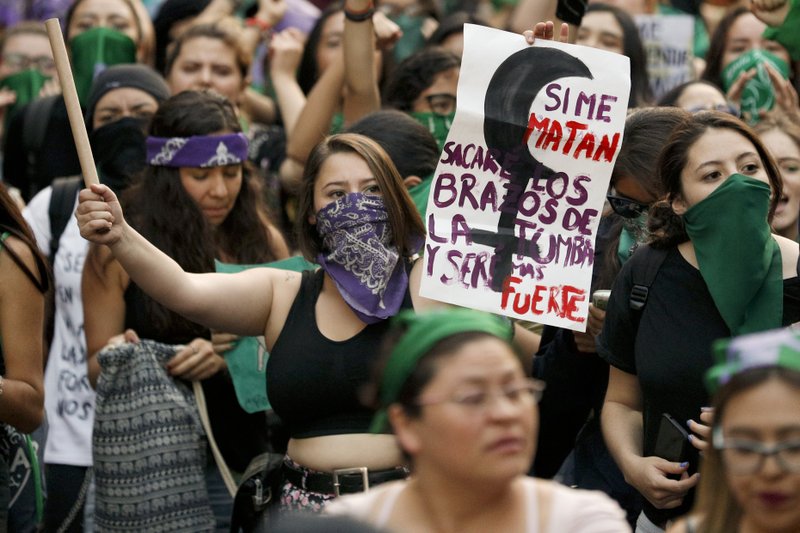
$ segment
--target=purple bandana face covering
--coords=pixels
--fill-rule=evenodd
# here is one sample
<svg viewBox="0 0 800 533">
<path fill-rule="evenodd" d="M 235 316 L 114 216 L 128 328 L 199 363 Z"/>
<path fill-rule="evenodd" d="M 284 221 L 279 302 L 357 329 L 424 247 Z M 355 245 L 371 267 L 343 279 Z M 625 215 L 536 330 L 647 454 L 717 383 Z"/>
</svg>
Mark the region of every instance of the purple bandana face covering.
<svg viewBox="0 0 800 533">
<path fill-rule="evenodd" d="M 408 276 L 399 252 L 392 242 L 392 234 L 382 196 L 351 193 L 321 209 L 316 215 L 317 230 L 323 241 L 323 251 L 318 257 L 318 262 L 333 280 L 346 302 L 363 322 L 371 324 L 395 315 L 400 309 L 408 284 Z"/>
<path fill-rule="evenodd" d="M 239 164 L 247 159 L 248 142 L 246 136 L 240 132 L 234 134 L 167 138 L 157 137 L 147 137 L 147 160 L 149 165 L 178 168 L 182 167 L 205 168 Z"/>
</svg>

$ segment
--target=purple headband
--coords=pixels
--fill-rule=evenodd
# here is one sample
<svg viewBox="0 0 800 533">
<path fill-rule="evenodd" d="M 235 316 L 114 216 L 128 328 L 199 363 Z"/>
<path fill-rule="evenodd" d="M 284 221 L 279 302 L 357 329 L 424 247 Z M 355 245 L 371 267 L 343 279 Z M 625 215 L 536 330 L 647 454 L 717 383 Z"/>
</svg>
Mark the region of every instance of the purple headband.
<svg viewBox="0 0 800 533">
<path fill-rule="evenodd" d="M 246 136 L 242 133 L 235 134 L 164 138 L 149 136 L 146 141 L 148 164 L 152 166 L 209 168 L 241 163 L 247 159 L 248 143 Z"/>
</svg>

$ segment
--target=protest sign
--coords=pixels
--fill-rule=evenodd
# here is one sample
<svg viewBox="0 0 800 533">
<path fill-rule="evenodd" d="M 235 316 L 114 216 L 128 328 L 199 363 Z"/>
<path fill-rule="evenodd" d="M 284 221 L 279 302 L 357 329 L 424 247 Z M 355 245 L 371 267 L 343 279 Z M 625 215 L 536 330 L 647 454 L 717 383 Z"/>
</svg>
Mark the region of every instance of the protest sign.
<svg viewBox="0 0 800 533">
<path fill-rule="evenodd" d="M 629 58 L 596 49 L 540 40 L 530 47 L 521 35 L 465 24 L 465 44 L 458 89 L 458 108 L 432 183 L 426 219 L 427 232 L 421 294 L 432 299 L 575 330 L 585 331 L 596 233 L 612 169 L 621 144 L 630 86 Z"/>
<path fill-rule="evenodd" d="M 674 87 L 694 79 L 693 55 L 694 37 L 694 18 L 690 15 L 636 15 L 635 21 L 646 52 L 647 60 L 647 69 L 651 88 L 655 98 L 659 98 Z"/>
</svg>

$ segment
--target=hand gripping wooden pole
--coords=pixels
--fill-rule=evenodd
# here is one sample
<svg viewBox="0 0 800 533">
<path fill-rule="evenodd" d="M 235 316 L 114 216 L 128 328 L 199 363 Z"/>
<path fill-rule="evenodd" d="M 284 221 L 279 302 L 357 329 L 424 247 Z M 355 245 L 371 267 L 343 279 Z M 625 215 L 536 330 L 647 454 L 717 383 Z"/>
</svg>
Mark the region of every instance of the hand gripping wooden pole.
<svg viewBox="0 0 800 533">
<path fill-rule="evenodd" d="M 66 107 L 71 128 L 79 159 L 85 185 L 98 184 L 99 180 L 90 145 L 83 117 L 65 44 L 58 19 L 52 18 L 45 21 L 47 31 Z"/>
</svg>

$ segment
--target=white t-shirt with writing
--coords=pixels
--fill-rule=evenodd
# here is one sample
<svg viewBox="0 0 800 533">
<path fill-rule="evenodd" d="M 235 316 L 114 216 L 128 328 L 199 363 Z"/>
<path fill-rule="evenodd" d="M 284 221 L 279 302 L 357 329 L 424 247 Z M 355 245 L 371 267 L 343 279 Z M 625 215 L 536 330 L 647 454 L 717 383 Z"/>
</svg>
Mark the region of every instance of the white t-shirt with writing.
<svg viewBox="0 0 800 533">
<path fill-rule="evenodd" d="M 88 378 L 81 286 L 82 272 L 89 244 L 80 236 L 77 222 L 74 216 L 70 216 L 61 238 L 53 267 L 55 291 L 55 315 L 54 334 L 44 375 L 45 397 L 45 409 L 49 426 L 44 455 L 45 463 L 79 466 L 92 466 L 91 442 L 95 403 L 95 395 Z M 46 255 L 50 253 L 50 229 L 49 206 L 52 188 L 48 187 L 36 195 L 24 210 L 23 215 L 31 226 L 40 249 Z M 73 211 L 77 205 L 76 195 Z"/>
</svg>

